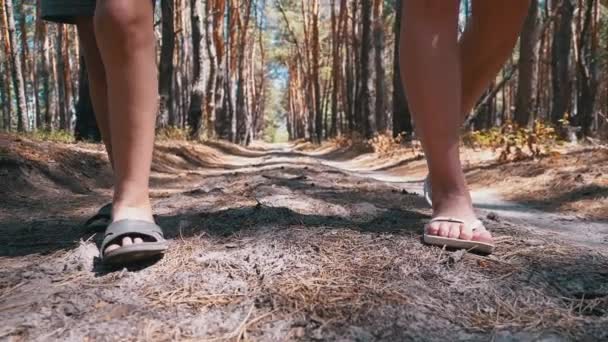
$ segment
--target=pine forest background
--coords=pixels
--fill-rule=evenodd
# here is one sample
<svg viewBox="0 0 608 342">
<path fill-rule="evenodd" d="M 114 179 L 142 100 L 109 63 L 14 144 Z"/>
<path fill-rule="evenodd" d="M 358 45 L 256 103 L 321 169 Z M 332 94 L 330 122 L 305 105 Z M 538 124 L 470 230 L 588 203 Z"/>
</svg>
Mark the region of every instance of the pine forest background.
<svg viewBox="0 0 608 342">
<path fill-rule="evenodd" d="M 181 132 L 191 138 L 224 139 L 243 144 L 259 139 L 278 141 L 302 139 L 318 142 L 341 135 L 367 138 L 386 133 L 412 137 L 412 125 L 395 60 L 400 20 L 400 0 L 160 0 L 157 5 L 154 26 L 158 42 L 157 57 L 159 72 L 160 108 L 157 123 L 158 130 Z M 606 140 L 608 136 L 608 3 L 598 0 L 533 0 L 519 43 L 511 58 L 469 116 L 465 125 L 467 130 L 487 130 L 515 123 L 520 127 L 533 127 L 536 121 L 554 127 L 563 134 L 574 132 L 580 136 Z M 75 135 L 76 139 L 99 140 L 92 109 L 75 26 L 47 23 L 39 19 L 40 5 L 29 0 L 0 0 L 0 130 L 26 132 L 63 132 Z M 470 1 L 462 1 L 461 25 L 465 24 L 471 13 Z"/>
</svg>

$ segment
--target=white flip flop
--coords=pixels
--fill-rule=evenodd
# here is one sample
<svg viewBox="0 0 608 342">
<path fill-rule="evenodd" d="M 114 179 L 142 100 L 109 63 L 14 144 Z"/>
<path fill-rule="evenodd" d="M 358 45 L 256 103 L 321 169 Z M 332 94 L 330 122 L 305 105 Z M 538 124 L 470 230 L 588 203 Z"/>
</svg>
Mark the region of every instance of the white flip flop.
<svg viewBox="0 0 608 342">
<path fill-rule="evenodd" d="M 423 186 L 423 193 L 424 197 L 429 205 L 430 206 L 432 207 L 432 188 L 430 178 L 430 174 L 427 174 L 426 178 L 424 179 Z"/>
<path fill-rule="evenodd" d="M 485 254 L 490 254 L 494 251 L 495 245 L 490 243 L 469 240 L 465 240 L 436 236 L 427 234 L 427 227 L 425 227 L 424 238 L 424 243 L 431 245 L 440 246 L 453 249 L 464 249 Z M 429 223 L 442 222 L 457 223 L 465 225 L 464 221 L 459 219 L 447 217 L 437 217 L 432 219 Z M 475 220 L 470 226 L 473 232 L 486 229 L 480 220 Z"/>
</svg>

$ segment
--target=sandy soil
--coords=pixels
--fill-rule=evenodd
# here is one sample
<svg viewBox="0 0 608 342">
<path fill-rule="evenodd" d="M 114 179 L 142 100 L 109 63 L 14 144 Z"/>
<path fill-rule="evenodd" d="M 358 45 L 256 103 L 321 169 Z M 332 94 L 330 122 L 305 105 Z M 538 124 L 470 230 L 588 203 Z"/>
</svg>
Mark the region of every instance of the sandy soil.
<svg viewBox="0 0 608 342">
<path fill-rule="evenodd" d="M 370 170 L 373 158 L 337 148 L 302 152 L 287 146 L 256 145 L 248 150 L 221 142 L 195 146 L 187 143 L 159 143 L 155 158 L 153 181 L 154 208 L 172 246 L 163 260 L 135 269 L 106 269 L 97 261 L 99 236 L 82 229 L 81 223 L 110 199 L 111 176 L 100 146 L 83 144 L 73 145 L 34 142 L 9 136 L 0 136 L 0 340 L 18 341 L 149 340 L 252 340 L 256 341 L 315 340 L 366 341 L 436 340 L 509 341 L 608 340 L 608 246 L 582 246 L 530 225 L 515 224 L 497 214 L 482 217 L 499 241 L 496 254 L 487 257 L 461 252 L 445 251 L 420 244 L 422 226 L 430 213 L 421 198 L 397 183 L 369 178 Z M 406 158 L 393 163 L 403 166 L 416 162 Z M 375 165 L 386 163 L 378 158 Z"/>
</svg>

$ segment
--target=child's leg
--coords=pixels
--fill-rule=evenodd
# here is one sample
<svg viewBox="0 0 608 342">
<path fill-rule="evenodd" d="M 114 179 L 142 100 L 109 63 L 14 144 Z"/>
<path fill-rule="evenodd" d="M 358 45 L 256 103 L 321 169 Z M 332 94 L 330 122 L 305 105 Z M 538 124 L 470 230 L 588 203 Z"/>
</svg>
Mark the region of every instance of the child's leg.
<svg viewBox="0 0 608 342">
<path fill-rule="evenodd" d="M 112 154 L 108 107 L 107 91 L 107 87 L 105 75 L 105 69 L 97 45 L 94 29 L 93 20 L 93 16 L 81 16 L 74 18 L 78 31 L 79 38 L 86 64 L 92 105 L 95 113 L 97 123 L 111 163 L 112 163 Z"/>
<path fill-rule="evenodd" d="M 115 176 L 115 191 L 113 203 L 113 221 L 127 219 L 153 221 L 149 195 L 149 179 L 152 157 L 158 92 L 155 59 L 155 38 L 153 32 L 153 4 L 149 1 L 127 0 L 105 0 L 97 2 L 94 23 L 97 42 L 106 73 L 112 151 Z M 140 242 L 140 238 L 132 239 L 126 236 L 122 241 L 123 245 Z M 120 247 L 117 245 L 110 245 L 106 252 Z"/>
<path fill-rule="evenodd" d="M 460 48 L 462 79 L 462 101 L 463 115 L 467 115 L 511 55 L 526 17 L 531 0 L 502 0 L 498 1 L 474 0 L 472 7 L 472 17 L 461 39 Z"/>
<path fill-rule="evenodd" d="M 408 0 L 404 2 L 400 60 L 403 80 L 407 93 L 408 99 L 427 158 L 433 190 L 432 196 L 434 216 L 456 217 L 466 222 L 474 222 L 476 218 L 459 159 L 459 135 L 462 118 L 462 98 L 460 54 L 458 34 L 459 0 Z M 447 222 L 437 222 L 429 226 L 428 233 L 445 237 L 491 242 L 491 235 L 486 231 L 476 232 L 474 237 L 470 226 Z"/>
</svg>

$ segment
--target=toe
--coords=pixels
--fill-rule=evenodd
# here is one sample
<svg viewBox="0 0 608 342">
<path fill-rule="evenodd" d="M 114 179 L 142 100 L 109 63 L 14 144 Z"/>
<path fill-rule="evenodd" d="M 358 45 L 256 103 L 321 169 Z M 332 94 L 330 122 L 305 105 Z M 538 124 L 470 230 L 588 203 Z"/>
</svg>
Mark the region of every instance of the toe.
<svg viewBox="0 0 608 342">
<path fill-rule="evenodd" d="M 439 235 L 439 224 L 440 223 L 434 222 L 427 225 L 427 234 L 435 236 Z"/>
<path fill-rule="evenodd" d="M 134 244 L 133 243 L 132 238 L 127 236 L 122 239 L 122 246 L 126 246 Z"/>
<path fill-rule="evenodd" d="M 473 233 L 472 240 L 477 241 L 489 243 L 492 243 L 493 241 L 492 235 L 486 230 L 478 230 Z"/>
<path fill-rule="evenodd" d="M 462 225 L 460 231 L 460 236 L 458 237 L 460 240 L 464 240 L 469 241 L 473 239 L 473 232 L 469 225 Z"/>
<path fill-rule="evenodd" d="M 439 231 L 438 235 L 442 237 L 448 237 L 450 232 L 450 227 L 449 223 L 445 222 L 441 222 L 439 226 Z"/>
<path fill-rule="evenodd" d="M 121 245 L 113 244 L 111 245 L 110 245 L 106 248 L 104 253 L 107 253 L 115 250 L 121 247 L 119 246 Z"/>
<path fill-rule="evenodd" d="M 452 224 L 451 223 L 448 237 L 452 239 L 456 239 L 459 238 L 462 225 L 463 224 Z"/>
<path fill-rule="evenodd" d="M 139 244 L 143 243 L 143 239 L 141 237 L 137 237 L 133 239 L 133 243 L 135 244 Z"/>
</svg>

